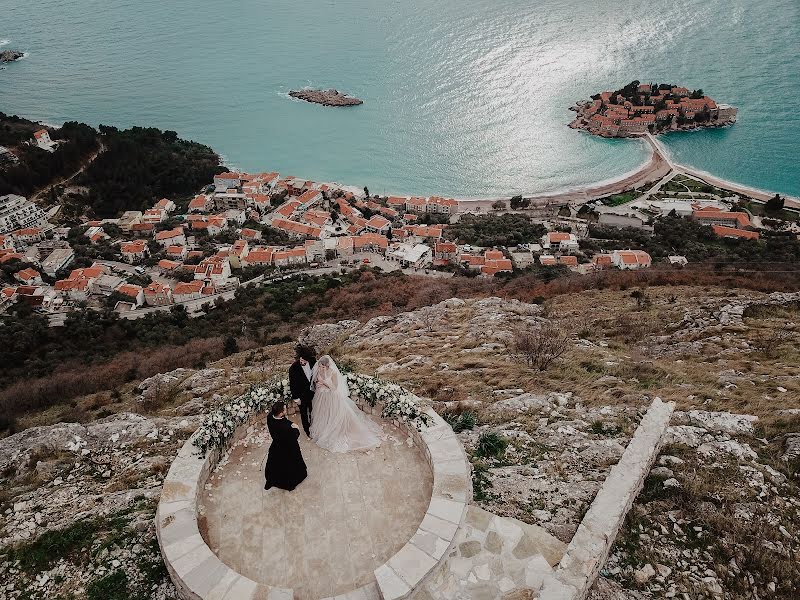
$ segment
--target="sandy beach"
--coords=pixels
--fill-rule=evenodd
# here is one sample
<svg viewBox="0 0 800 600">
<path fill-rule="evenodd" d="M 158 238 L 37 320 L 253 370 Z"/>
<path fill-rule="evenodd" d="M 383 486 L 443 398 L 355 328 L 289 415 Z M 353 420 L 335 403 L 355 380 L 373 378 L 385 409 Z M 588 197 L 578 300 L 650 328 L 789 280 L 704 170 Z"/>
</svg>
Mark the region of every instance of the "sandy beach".
<svg viewBox="0 0 800 600">
<path fill-rule="evenodd" d="M 652 137 L 646 137 L 651 150 L 650 159 L 637 169 L 618 178 L 589 185 L 583 188 L 569 189 L 558 192 L 524 195 L 524 197 L 531 200 L 531 206 L 546 206 L 552 204 L 564 205 L 569 204 L 582 204 L 595 199 L 618 193 L 647 184 L 656 182 L 668 175 L 674 168 L 672 164 L 658 143 Z M 468 199 L 457 199 L 460 211 L 486 211 L 490 209 L 492 204 L 498 200 L 508 200 L 507 196 L 503 197 Z"/>
<path fill-rule="evenodd" d="M 530 199 L 533 207 L 540 207 L 554 204 L 559 205 L 580 204 L 642 186 L 655 183 L 670 175 L 685 174 L 717 187 L 764 202 L 772 198 L 775 194 L 725 180 L 691 167 L 673 163 L 666 149 L 653 135 L 649 134 L 643 137 L 648 143 L 651 153 L 650 159 L 636 170 L 613 180 L 588 185 L 582 188 L 570 189 L 551 193 L 524 195 L 525 199 Z M 489 198 L 458 199 L 460 212 L 473 211 L 485 212 L 491 209 L 492 204 L 498 200 L 507 200 L 508 196 Z M 785 199 L 785 207 L 793 209 L 800 209 L 800 199 L 783 195 Z"/>
</svg>

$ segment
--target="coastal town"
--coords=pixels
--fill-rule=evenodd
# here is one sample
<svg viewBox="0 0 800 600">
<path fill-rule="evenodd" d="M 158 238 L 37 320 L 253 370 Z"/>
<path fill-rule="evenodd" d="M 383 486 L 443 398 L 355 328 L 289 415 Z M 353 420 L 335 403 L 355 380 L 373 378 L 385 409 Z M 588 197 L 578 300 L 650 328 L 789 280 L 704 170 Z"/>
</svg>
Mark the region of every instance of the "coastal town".
<svg viewBox="0 0 800 600">
<path fill-rule="evenodd" d="M 58 224 L 58 206 L 45 211 L 37 203 L 18 195 L 0 196 L 0 267 L 7 278 L 0 289 L 0 313 L 20 301 L 49 316 L 51 325 L 60 325 L 71 310 L 111 308 L 126 319 L 182 305 L 192 314 L 204 314 L 220 300 L 232 299 L 239 285 L 262 285 L 300 273 L 328 273 L 368 267 L 439 277 L 465 276 L 498 277 L 535 268 L 558 268 L 585 275 L 606 269 L 639 269 L 652 267 L 654 259 L 641 248 L 610 247 L 609 241 L 593 238 L 598 228 L 617 228 L 650 233 L 654 220 L 672 214 L 709 226 L 717 237 L 758 241 L 762 231 L 784 226 L 797 235 L 797 223 L 771 220 L 742 207 L 743 196 L 676 173 L 650 185 L 583 204 L 537 205 L 522 197 L 494 201 L 487 211 L 481 203 L 438 197 L 370 196 L 369 191 L 272 173 L 222 172 L 192 198 L 176 202 L 165 197 L 143 211 L 126 211 L 117 217 L 98 220 L 86 218 L 77 227 Z M 465 220 L 486 218 L 518 213 L 539 230 L 517 244 L 482 244 L 460 238 L 456 226 Z M 51 153 L 55 145 L 44 128 L 29 142 Z M 659 260 L 679 269 L 688 263 L 687 257 L 676 254 Z"/>
<path fill-rule="evenodd" d="M 727 104 L 715 102 L 700 89 L 694 90 L 669 84 L 642 83 L 634 81 L 618 90 L 604 92 L 592 96 L 590 100 L 576 104 L 572 109 L 578 114 L 570 124 L 570 128 L 581 129 L 602 137 L 627 137 L 651 133 L 656 134 L 671 131 L 724 126 L 735 123 L 738 109 Z"/>
</svg>

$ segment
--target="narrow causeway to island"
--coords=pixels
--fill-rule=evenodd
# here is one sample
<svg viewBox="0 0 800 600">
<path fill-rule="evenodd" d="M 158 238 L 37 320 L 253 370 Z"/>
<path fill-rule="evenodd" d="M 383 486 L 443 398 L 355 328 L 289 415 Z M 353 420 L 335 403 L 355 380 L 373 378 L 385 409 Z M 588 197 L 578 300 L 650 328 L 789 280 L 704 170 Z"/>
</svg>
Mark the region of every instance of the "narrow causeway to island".
<svg viewBox="0 0 800 600">
<path fill-rule="evenodd" d="M 432 494 L 432 473 L 425 456 L 410 440 L 407 433 L 374 416 L 370 416 L 388 437 L 378 448 L 365 452 L 338 454 L 320 448 L 301 434 L 301 447 L 309 472 L 309 477 L 292 492 L 275 489 L 264 491 L 264 461 L 270 441 L 266 427 L 251 426 L 247 435 L 233 447 L 208 480 L 198 500 L 200 530 L 206 542 L 221 561 L 240 574 L 258 583 L 293 589 L 295 600 L 314 600 L 341 595 L 367 585 L 375 586 L 374 570 L 385 563 L 413 537 L 424 517 Z"/>
</svg>

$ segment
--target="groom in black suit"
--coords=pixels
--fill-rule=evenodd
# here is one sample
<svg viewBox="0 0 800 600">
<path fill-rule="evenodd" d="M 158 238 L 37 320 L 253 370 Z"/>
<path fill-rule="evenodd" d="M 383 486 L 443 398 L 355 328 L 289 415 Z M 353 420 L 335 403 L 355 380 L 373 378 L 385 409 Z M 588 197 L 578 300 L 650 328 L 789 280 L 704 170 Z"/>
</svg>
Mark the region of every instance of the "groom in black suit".
<svg viewBox="0 0 800 600">
<path fill-rule="evenodd" d="M 314 393 L 311 389 L 311 371 L 316 361 L 315 352 L 311 348 L 299 345 L 295 351 L 295 360 L 289 369 L 289 380 L 291 395 L 294 401 L 300 403 L 300 411 L 303 428 L 307 436 L 310 436 L 310 419 L 313 407 L 312 404 Z"/>
</svg>

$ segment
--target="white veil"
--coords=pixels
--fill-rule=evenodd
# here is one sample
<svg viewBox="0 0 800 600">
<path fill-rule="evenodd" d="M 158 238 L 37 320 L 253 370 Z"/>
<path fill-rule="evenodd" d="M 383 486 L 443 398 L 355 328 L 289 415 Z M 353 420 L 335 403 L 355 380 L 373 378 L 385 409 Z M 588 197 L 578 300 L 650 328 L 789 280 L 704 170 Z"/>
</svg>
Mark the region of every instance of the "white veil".
<svg viewBox="0 0 800 600">
<path fill-rule="evenodd" d="M 320 364 L 327 364 L 330 379 L 336 379 L 337 383 L 337 392 L 346 400 L 350 400 L 350 393 L 346 378 L 339 370 L 333 359 L 328 355 L 323 355 L 315 364 L 312 370 L 311 379 L 311 386 L 312 390 L 316 390 L 316 382 L 318 375 Z"/>
</svg>

